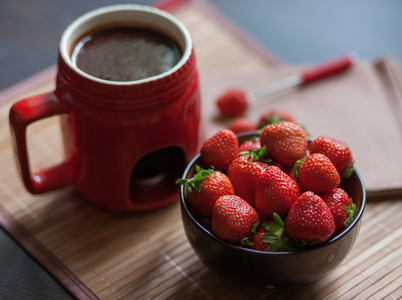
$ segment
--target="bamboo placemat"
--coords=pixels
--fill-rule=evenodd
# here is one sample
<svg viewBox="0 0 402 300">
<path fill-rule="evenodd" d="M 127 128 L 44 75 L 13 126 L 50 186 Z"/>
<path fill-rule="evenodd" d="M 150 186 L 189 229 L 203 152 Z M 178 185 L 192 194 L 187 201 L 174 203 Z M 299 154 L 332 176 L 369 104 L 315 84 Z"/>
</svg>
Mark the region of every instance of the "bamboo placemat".
<svg viewBox="0 0 402 300">
<path fill-rule="evenodd" d="M 382 298 L 397 299 L 402 297 L 401 279 L 402 237 L 401 215 L 402 199 L 384 199 L 380 202 L 370 202 L 366 208 L 363 223 L 357 243 L 343 264 L 335 271 L 319 282 L 298 288 L 270 289 L 241 286 L 221 279 L 207 269 L 197 258 L 186 239 L 180 218 L 180 209 L 178 203 L 150 212 L 125 214 L 107 211 L 85 201 L 71 187 L 55 192 L 34 196 L 25 191 L 16 171 L 11 145 L 8 123 L 8 111 L 13 102 L 27 95 L 53 89 L 55 71 L 53 67 L 1 94 L 0 120 L 0 203 L 5 209 L 5 215 L 0 215 L 7 231 L 19 234 L 21 244 L 27 249 L 39 252 L 35 257 L 64 285 L 75 295 L 82 298 L 98 297 L 102 299 L 275 299 L 321 299 Z M 195 43 L 200 73 L 228 74 L 232 72 L 252 73 L 277 68 L 277 62 L 271 55 L 262 53 L 230 25 L 224 21 L 208 3 L 200 1 L 186 1 L 171 11 L 189 28 Z M 61 142 L 57 118 L 50 118 L 33 125 L 29 130 L 29 146 L 32 168 L 35 169 L 52 165 L 62 160 Z M 202 86 L 203 91 L 209 86 Z M 231 51 L 227 51 L 229 44 Z"/>
</svg>

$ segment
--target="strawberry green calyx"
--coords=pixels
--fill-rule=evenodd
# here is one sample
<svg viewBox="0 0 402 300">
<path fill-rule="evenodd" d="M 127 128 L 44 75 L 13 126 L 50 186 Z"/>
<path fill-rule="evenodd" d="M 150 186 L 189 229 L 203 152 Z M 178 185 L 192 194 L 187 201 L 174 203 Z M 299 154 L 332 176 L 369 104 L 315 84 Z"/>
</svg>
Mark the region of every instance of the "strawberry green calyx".
<svg viewBox="0 0 402 300">
<path fill-rule="evenodd" d="M 297 182 L 299 178 L 299 170 L 301 165 L 302 165 L 306 158 L 301 158 L 303 159 L 298 160 L 295 164 L 293 168 L 293 174 L 295 177 Z"/>
<path fill-rule="evenodd" d="M 182 185 L 186 185 L 186 190 L 187 194 L 191 193 L 194 189 L 198 191 L 198 193 L 201 189 L 201 181 L 209 176 L 214 172 L 215 172 L 213 167 L 207 170 L 202 168 L 198 165 L 196 165 L 195 170 L 196 168 L 196 173 L 193 177 L 189 179 L 185 179 L 181 178 L 176 180 L 176 184 Z"/>
<path fill-rule="evenodd" d="M 293 249 L 290 244 L 290 240 L 286 232 L 285 225 L 282 220 L 278 214 L 274 213 L 273 216 L 273 222 L 264 223 L 263 225 L 266 230 L 268 230 L 262 237 L 263 242 L 269 243 L 269 245 L 265 251 L 271 252 L 280 251 L 289 251 Z"/>
<path fill-rule="evenodd" d="M 285 110 L 277 108 L 271 108 L 261 114 L 258 124 L 258 128 L 262 128 L 268 125 L 285 121 L 292 122 L 296 122 L 296 121 L 293 115 L 289 112 Z"/>
<path fill-rule="evenodd" d="M 342 179 L 343 178 L 347 178 L 351 176 L 355 170 L 354 165 L 354 161 L 350 166 L 346 168 L 343 174 L 341 174 Z"/>
<path fill-rule="evenodd" d="M 270 124 L 276 124 L 284 121 L 282 117 L 278 114 L 274 114 L 270 116 L 265 120 L 267 121 L 259 126 L 263 127 Z"/>
<path fill-rule="evenodd" d="M 354 218 L 356 211 L 356 206 L 353 202 L 351 197 L 350 199 L 350 206 L 345 206 L 346 212 L 347 210 L 348 217 L 344 224 L 346 228 L 347 227 L 352 223 L 352 222 Z"/>
<path fill-rule="evenodd" d="M 258 221 L 252 226 L 247 236 L 240 241 L 240 246 L 245 247 L 250 247 L 255 243 L 251 242 L 251 241 L 254 235 L 256 234 L 258 226 L 260 222 Z"/>
<path fill-rule="evenodd" d="M 254 161 L 260 161 L 268 163 L 273 161 L 272 160 L 268 155 L 266 146 L 261 147 L 263 148 L 257 150 L 251 149 L 247 150 L 249 151 L 244 151 L 240 152 L 240 155 L 249 155 L 252 159 Z"/>
</svg>

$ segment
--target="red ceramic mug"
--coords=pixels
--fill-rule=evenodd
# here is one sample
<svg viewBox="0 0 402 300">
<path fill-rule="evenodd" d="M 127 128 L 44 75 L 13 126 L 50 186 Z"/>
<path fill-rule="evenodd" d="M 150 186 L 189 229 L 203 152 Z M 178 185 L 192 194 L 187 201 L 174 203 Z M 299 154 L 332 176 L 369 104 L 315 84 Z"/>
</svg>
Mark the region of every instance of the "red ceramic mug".
<svg viewBox="0 0 402 300">
<path fill-rule="evenodd" d="M 190 35 L 182 23 L 166 12 L 146 6 L 138 5 L 113 5 L 92 11 L 80 17 L 67 27 L 60 40 L 56 87 L 54 91 L 20 100 L 13 105 L 9 115 L 11 131 L 17 164 L 26 189 L 33 194 L 39 194 L 73 184 L 85 198 L 99 205 L 112 209 L 126 211 L 148 210 L 163 206 L 178 200 L 179 190 L 174 181 L 180 177 L 187 163 L 197 152 L 202 141 L 200 121 L 200 103 L 198 75 L 193 47 Z M 114 81 L 97 78 L 84 72 L 73 63 L 71 56 L 73 44 L 86 33 L 97 28 L 115 26 L 119 25 L 145 27 L 160 31 L 172 38 L 181 50 L 181 59 L 168 71 L 147 78 L 131 81 Z M 27 152 L 26 129 L 28 125 L 38 120 L 55 115 L 60 115 L 65 153 L 65 162 L 45 170 L 31 171 Z"/>
</svg>

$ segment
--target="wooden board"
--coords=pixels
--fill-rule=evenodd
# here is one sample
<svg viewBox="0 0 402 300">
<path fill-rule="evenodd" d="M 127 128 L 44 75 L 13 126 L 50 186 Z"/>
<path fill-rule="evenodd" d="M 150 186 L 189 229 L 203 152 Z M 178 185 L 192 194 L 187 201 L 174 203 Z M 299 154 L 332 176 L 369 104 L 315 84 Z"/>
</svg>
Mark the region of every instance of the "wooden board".
<svg viewBox="0 0 402 300">
<path fill-rule="evenodd" d="M 0 94 L 0 183 L 1 225 L 12 235 L 77 298 L 126 299 L 270 299 L 289 299 L 296 295 L 298 299 L 350 299 L 354 297 L 361 299 L 402 298 L 401 280 L 402 276 L 402 224 L 401 220 L 402 206 L 401 198 L 371 201 L 366 209 L 360 234 L 356 244 L 343 264 L 335 271 L 319 282 L 301 287 L 282 290 L 239 286 L 218 277 L 207 269 L 196 256 L 186 239 L 180 218 L 180 209 L 178 203 L 151 212 L 127 214 L 107 211 L 89 203 L 71 188 L 36 196 L 26 192 L 18 176 L 11 147 L 8 123 L 8 111 L 13 102 L 25 96 L 54 89 L 55 67 L 52 67 Z M 203 85 L 202 89 L 208 97 L 204 98 L 203 109 L 208 113 L 203 118 L 212 122 L 214 115 L 207 115 L 211 110 L 211 97 L 220 90 L 212 84 L 214 78 L 228 78 L 229 74 L 253 75 L 258 74 L 273 74 L 271 80 L 290 72 L 283 69 L 274 57 L 257 46 L 223 19 L 208 3 L 201 1 L 182 1 L 171 11 L 189 28 L 194 40 Z M 62 160 L 61 141 L 56 118 L 50 118 L 33 125 L 29 130 L 29 146 L 33 169 L 52 165 Z M 206 129 L 210 135 L 220 124 L 214 123 Z M 249 87 L 254 88 L 252 82 Z"/>
</svg>

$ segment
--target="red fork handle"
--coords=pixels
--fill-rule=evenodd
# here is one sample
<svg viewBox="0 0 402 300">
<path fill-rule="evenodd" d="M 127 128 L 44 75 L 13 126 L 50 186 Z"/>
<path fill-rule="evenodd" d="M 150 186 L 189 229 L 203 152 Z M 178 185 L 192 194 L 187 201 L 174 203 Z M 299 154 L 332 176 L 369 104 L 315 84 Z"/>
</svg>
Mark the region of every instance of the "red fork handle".
<svg viewBox="0 0 402 300">
<path fill-rule="evenodd" d="M 308 84 L 321 79 L 334 75 L 347 69 L 352 66 L 355 60 L 355 55 L 346 55 L 341 57 L 318 65 L 310 69 L 306 70 L 301 73 L 302 80 L 302 84 Z"/>
<path fill-rule="evenodd" d="M 9 120 L 13 147 L 18 169 L 23 182 L 27 190 L 34 194 L 39 194 L 62 187 L 74 181 L 74 169 L 71 162 L 65 162 L 47 169 L 36 172 L 31 172 L 28 155 L 26 135 L 28 125 L 38 120 L 67 112 L 67 108 L 62 104 L 58 100 L 54 93 L 49 93 L 41 94 L 18 101 L 11 107 L 9 115 Z"/>
</svg>

